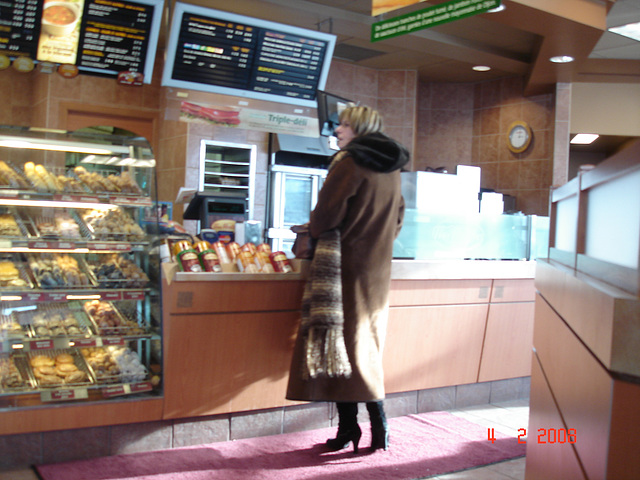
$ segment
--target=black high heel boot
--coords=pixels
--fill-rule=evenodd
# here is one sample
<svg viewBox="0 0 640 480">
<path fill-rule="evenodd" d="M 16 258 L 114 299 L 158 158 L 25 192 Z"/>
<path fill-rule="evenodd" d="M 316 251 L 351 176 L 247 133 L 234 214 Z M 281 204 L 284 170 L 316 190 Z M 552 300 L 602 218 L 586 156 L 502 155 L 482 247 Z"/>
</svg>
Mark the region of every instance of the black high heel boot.
<svg viewBox="0 0 640 480">
<path fill-rule="evenodd" d="M 326 446 L 332 451 L 337 451 L 346 448 L 351 443 L 353 443 L 354 452 L 357 453 L 359 443 L 362 433 L 357 421 L 357 417 L 358 407 L 357 403 L 340 402 L 336 404 L 338 412 L 339 419 L 337 437 L 326 440 Z"/>
<path fill-rule="evenodd" d="M 383 401 L 377 402 L 367 402 L 366 406 L 369 413 L 371 424 L 371 433 L 372 437 L 371 448 L 373 450 L 381 449 L 388 450 L 389 442 L 389 430 L 383 406 Z"/>
</svg>

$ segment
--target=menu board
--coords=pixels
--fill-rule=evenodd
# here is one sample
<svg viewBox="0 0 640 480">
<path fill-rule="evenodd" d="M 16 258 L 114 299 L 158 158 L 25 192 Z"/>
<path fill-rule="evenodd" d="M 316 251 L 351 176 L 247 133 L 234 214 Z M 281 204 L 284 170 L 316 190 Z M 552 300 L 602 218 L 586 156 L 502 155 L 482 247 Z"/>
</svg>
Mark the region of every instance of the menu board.
<svg viewBox="0 0 640 480">
<path fill-rule="evenodd" d="M 35 58 L 37 43 L 40 31 L 40 20 L 42 9 L 42 0 L 0 0 L 0 53 L 9 56 L 27 56 L 31 58 Z"/>
<path fill-rule="evenodd" d="M 0 53 L 10 57 L 25 56 L 41 62 L 76 65 L 78 70 L 116 76 L 122 72 L 136 72 L 146 83 L 150 83 L 165 0 L 0 0 Z"/>
<path fill-rule="evenodd" d="M 159 13 L 162 8 L 162 2 L 149 3 L 145 4 L 139 1 L 86 0 L 85 12 L 83 16 L 83 26 L 79 42 L 79 57 L 76 64 L 80 70 L 115 73 L 124 71 L 137 72 L 144 72 L 146 66 L 150 67 L 145 76 L 150 78 L 155 54 L 155 47 L 159 25 L 160 15 L 154 15 L 154 11 Z M 152 46 L 154 53 L 147 63 L 147 53 L 150 47 L 150 33 L 154 32 L 154 19 L 156 20 L 154 40 Z"/>
<path fill-rule="evenodd" d="M 335 36 L 191 5 L 177 3 L 174 12 L 162 85 L 304 105 L 315 106 L 316 91 L 325 85 L 335 42 Z"/>
</svg>

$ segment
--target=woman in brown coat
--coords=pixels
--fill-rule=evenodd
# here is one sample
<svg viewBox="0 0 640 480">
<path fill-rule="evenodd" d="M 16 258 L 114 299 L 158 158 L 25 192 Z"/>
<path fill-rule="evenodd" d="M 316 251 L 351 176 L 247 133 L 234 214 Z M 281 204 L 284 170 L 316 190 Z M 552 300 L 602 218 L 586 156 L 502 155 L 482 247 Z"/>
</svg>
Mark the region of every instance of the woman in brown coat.
<svg viewBox="0 0 640 480">
<path fill-rule="evenodd" d="M 388 448 L 388 429 L 383 408 L 384 391 L 382 357 L 386 329 L 393 243 L 402 225 L 405 204 L 401 194 L 400 170 L 409 160 L 408 151 L 400 144 L 381 133 L 382 121 L 378 112 L 368 107 L 359 106 L 346 108 L 340 116 L 340 125 L 335 129 L 340 150 L 333 158 L 315 208 L 310 217 L 309 229 L 312 237 L 321 239 L 329 232 L 337 232 L 338 275 L 337 282 L 341 294 L 343 320 L 325 322 L 324 327 L 341 329 L 339 341 L 344 337 L 344 345 L 319 350 L 338 353 L 346 346 L 347 368 L 308 370 L 312 355 L 307 342 L 317 340 L 318 334 L 311 341 L 305 323 L 305 310 L 303 305 L 303 319 L 294 350 L 286 398 L 293 400 L 336 402 L 339 416 L 338 436 L 326 442 L 331 451 L 345 448 L 352 442 L 357 453 L 361 431 L 357 423 L 357 402 L 365 402 L 370 415 L 373 449 Z M 321 257 L 319 240 L 311 270 Z M 324 310 L 329 310 L 341 301 L 332 297 Z"/>
</svg>

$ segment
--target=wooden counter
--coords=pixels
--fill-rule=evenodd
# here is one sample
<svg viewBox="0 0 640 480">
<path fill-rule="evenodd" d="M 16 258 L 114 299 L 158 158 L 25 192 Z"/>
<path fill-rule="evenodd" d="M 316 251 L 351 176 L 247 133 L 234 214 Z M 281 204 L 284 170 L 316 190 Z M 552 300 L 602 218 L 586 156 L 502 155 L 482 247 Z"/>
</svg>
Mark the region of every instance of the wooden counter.
<svg viewBox="0 0 640 480">
<path fill-rule="evenodd" d="M 304 273 L 255 275 L 235 274 L 198 274 L 179 273 L 165 277 L 163 284 L 164 342 L 164 420 L 270 408 L 296 404 L 284 399 L 292 349 L 297 329 L 300 305 L 305 279 Z M 437 387 L 530 376 L 533 312 L 535 293 L 533 281 L 534 262 L 420 262 L 394 261 L 390 299 L 390 316 L 384 356 L 385 382 L 388 394 Z"/>
</svg>

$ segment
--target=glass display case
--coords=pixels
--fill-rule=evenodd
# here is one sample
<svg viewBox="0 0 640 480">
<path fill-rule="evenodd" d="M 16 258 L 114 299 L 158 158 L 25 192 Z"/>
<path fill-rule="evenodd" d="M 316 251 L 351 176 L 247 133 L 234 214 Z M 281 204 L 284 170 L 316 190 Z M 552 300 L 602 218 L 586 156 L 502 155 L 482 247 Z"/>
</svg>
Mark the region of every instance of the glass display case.
<svg viewBox="0 0 640 480">
<path fill-rule="evenodd" d="M 132 395 L 155 396 L 161 394 L 161 319 L 158 261 L 151 253 L 154 239 L 156 202 L 155 160 L 146 139 L 131 136 L 0 126 L 0 409 L 56 403 L 97 401 Z"/>
<path fill-rule="evenodd" d="M 394 244 L 393 258 L 428 260 L 532 260 L 548 257 L 549 233 L 549 217 L 517 214 L 457 214 L 425 212 L 415 208 L 406 210 L 403 227 Z"/>
</svg>

